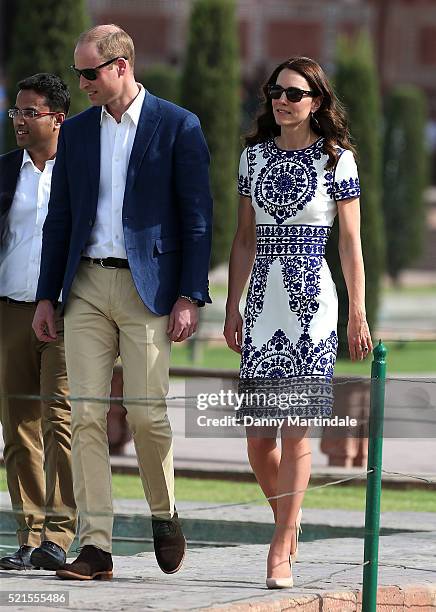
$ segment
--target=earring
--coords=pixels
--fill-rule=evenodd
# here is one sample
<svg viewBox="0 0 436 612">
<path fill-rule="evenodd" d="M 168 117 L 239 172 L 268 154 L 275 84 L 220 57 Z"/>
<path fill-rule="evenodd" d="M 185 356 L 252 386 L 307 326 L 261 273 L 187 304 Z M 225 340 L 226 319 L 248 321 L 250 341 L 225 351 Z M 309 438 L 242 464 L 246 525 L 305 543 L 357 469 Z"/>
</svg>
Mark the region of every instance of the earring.
<svg viewBox="0 0 436 612">
<path fill-rule="evenodd" d="M 313 111 L 311 111 L 311 119 L 313 122 L 316 128 L 320 129 L 320 125 L 318 120 Z"/>
</svg>

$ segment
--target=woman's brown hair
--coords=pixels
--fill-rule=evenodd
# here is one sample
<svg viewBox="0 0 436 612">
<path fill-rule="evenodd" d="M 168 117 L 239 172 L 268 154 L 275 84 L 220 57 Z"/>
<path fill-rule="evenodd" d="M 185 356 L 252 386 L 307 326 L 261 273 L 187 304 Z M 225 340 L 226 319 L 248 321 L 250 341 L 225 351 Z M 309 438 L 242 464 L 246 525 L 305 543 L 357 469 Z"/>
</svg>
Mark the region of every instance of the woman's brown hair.
<svg viewBox="0 0 436 612">
<path fill-rule="evenodd" d="M 297 72 L 307 80 L 311 90 L 321 97 L 321 103 L 319 109 L 311 115 L 311 129 L 320 136 L 324 137 L 323 150 L 329 158 L 325 169 L 333 168 L 338 157 L 337 145 L 345 149 L 350 149 L 356 157 L 356 151 L 350 140 L 350 136 L 346 111 L 334 92 L 321 66 L 315 61 L 306 57 L 293 57 L 279 64 L 261 88 L 262 96 L 262 104 L 257 115 L 253 129 L 245 137 L 246 147 L 263 142 L 280 134 L 280 128 L 275 121 L 272 108 L 272 103 L 268 93 L 268 86 L 276 83 L 278 75 L 282 70 L 287 69 Z"/>
</svg>

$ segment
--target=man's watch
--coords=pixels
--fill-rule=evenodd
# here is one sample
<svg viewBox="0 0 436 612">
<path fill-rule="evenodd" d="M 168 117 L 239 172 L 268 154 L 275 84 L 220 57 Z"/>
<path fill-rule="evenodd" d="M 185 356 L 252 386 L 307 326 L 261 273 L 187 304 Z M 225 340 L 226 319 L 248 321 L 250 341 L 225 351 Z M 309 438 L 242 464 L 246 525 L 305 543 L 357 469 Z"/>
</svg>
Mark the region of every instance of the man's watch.
<svg viewBox="0 0 436 612">
<path fill-rule="evenodd" d="M 183 295 L 178 296 L 187 300 L 189 301 L 189 302 L 198 306 L 199 302 L 200 301 L 196 299 L 189 296 Z"/>
</svg>

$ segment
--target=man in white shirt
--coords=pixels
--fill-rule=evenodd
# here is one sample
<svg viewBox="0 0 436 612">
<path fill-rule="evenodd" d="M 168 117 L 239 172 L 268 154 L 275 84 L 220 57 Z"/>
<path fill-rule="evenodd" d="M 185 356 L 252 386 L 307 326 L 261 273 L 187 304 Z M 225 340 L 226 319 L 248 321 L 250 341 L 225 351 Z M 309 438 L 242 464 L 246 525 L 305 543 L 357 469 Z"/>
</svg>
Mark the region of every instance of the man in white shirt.
<svg viewBox="0 0 436 612">
<path fill-rule="evenodd" d="M 17 532 L 19 550 L 0 559 L 0 568 L 22 570 L 35 566 L 30 559 L 31 554 L 37 552 L 37 566 L 46 569 L 56 569 L 64 564 L 67 551 L 75 535 L 76 517 L 71 468 L 71 408 L 67 398 L 69 394 L 65 361 L 62 318 L 56 315 L 57 339 L 55 343 L 39 342 L 30 329 L 36 306 L 36 296 L 42 245 L 42 228 L 46 217 L 60 126 L 68 113 L 70 96 L 67 86 L 58 76 L 41 72 L 18 83 L 18 93 L 14 107 L 9 110 L 19 148 L 0 157 L 0 370 L 1 414 L 4 442 L 4 456 L 9 492 L 18 527 Z M 21 397 L 42 395 L 44 400 Z"/>
</svg>

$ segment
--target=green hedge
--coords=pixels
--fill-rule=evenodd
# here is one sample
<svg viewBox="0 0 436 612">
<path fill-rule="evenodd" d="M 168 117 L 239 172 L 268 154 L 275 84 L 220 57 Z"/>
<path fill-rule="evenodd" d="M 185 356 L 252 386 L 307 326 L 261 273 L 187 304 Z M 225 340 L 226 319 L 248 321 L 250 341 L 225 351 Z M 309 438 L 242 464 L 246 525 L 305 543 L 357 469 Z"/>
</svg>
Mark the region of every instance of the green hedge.
<svg viewBox="0 0 436 612">
<path fill-rule="evenodd" d="M 139 75 L 139 79 L 146 89 L 155 95 L 170 101 L 176 104 L 180 104 L 180 75 L 178 70 L 174 66 L 163 64 L 154 64 L 149 67 Z"/>
<path fill-rule="evenodd" d="M 58 75 L 69 85 L 71 93 L 71 102 L 70 117 L 88 106 L 85 95 L 79 91 L 77 78 L 69 68 L 74 62 L 73 54 L 76 41 L 80 33 L 89 27 L 88 17 L 85 0 L 16 0 L 15 14 L 12 25 L 11 48 L 8 54 L 7 79 L 9 106 L 15 103 L 17 81 L 39 72 L 50 72 Z M 7 131 L 7 150 L 16 146 L 11 122 Z"/>
<path fill-rule="evenodd" d="M 384 265 L 384 238 L 383 217 L 381 207 L 381 114 L 378 81 L 370 41 L 366 35 L 362 34 L 355 40 L 340 39 L 338 44 L 335 79 L 335 90 L 348 111 L 351 133 L 358 150 L 358 165 L 361 188 L 361 235 L 366 277 L 366 308 L 369 325 L 372 331 L 376 322 L 379 303 L 380 283 Z M 344 356 L 348 353 L 347 336 L 348 306 L 348 296 L 341 268 L 338 251 L 338 220 L 336 219 L 331 237 L 327 246 L 327 257 L 338 292 L 339 308 L 338 332 L 339 338 L 339 355 Z"/>
<path fill-rule="evenodd" d="M 396 280 L 400 272 L 414 261 L 422 253 L 425 225 L 425 214 L 424 191 L 428 178 L 428 162 L 425 141 L 426 107 L 424 94 L 414 86 L 397 86 L 387 97 L 385 109 L 385 131 L 383 177 L 383 205 L 387 242 L 387 269 L 391 277 Z"/>
<path fill-rule="evenodd" d="M 237 199 L 237 172 L 239 151 L 240 101 L 240 89 L 237 35 L 234 0 L 196 0 L 193 4 L 190 25 L 188 48 L 181 83 L 181 104 L 199 116 L 211 154 L 211 187 L 214 200 L 214 225 L 213 229 L 212 266 L 228 260 L 231 243 L 235 227 Z"/>
</svg>

